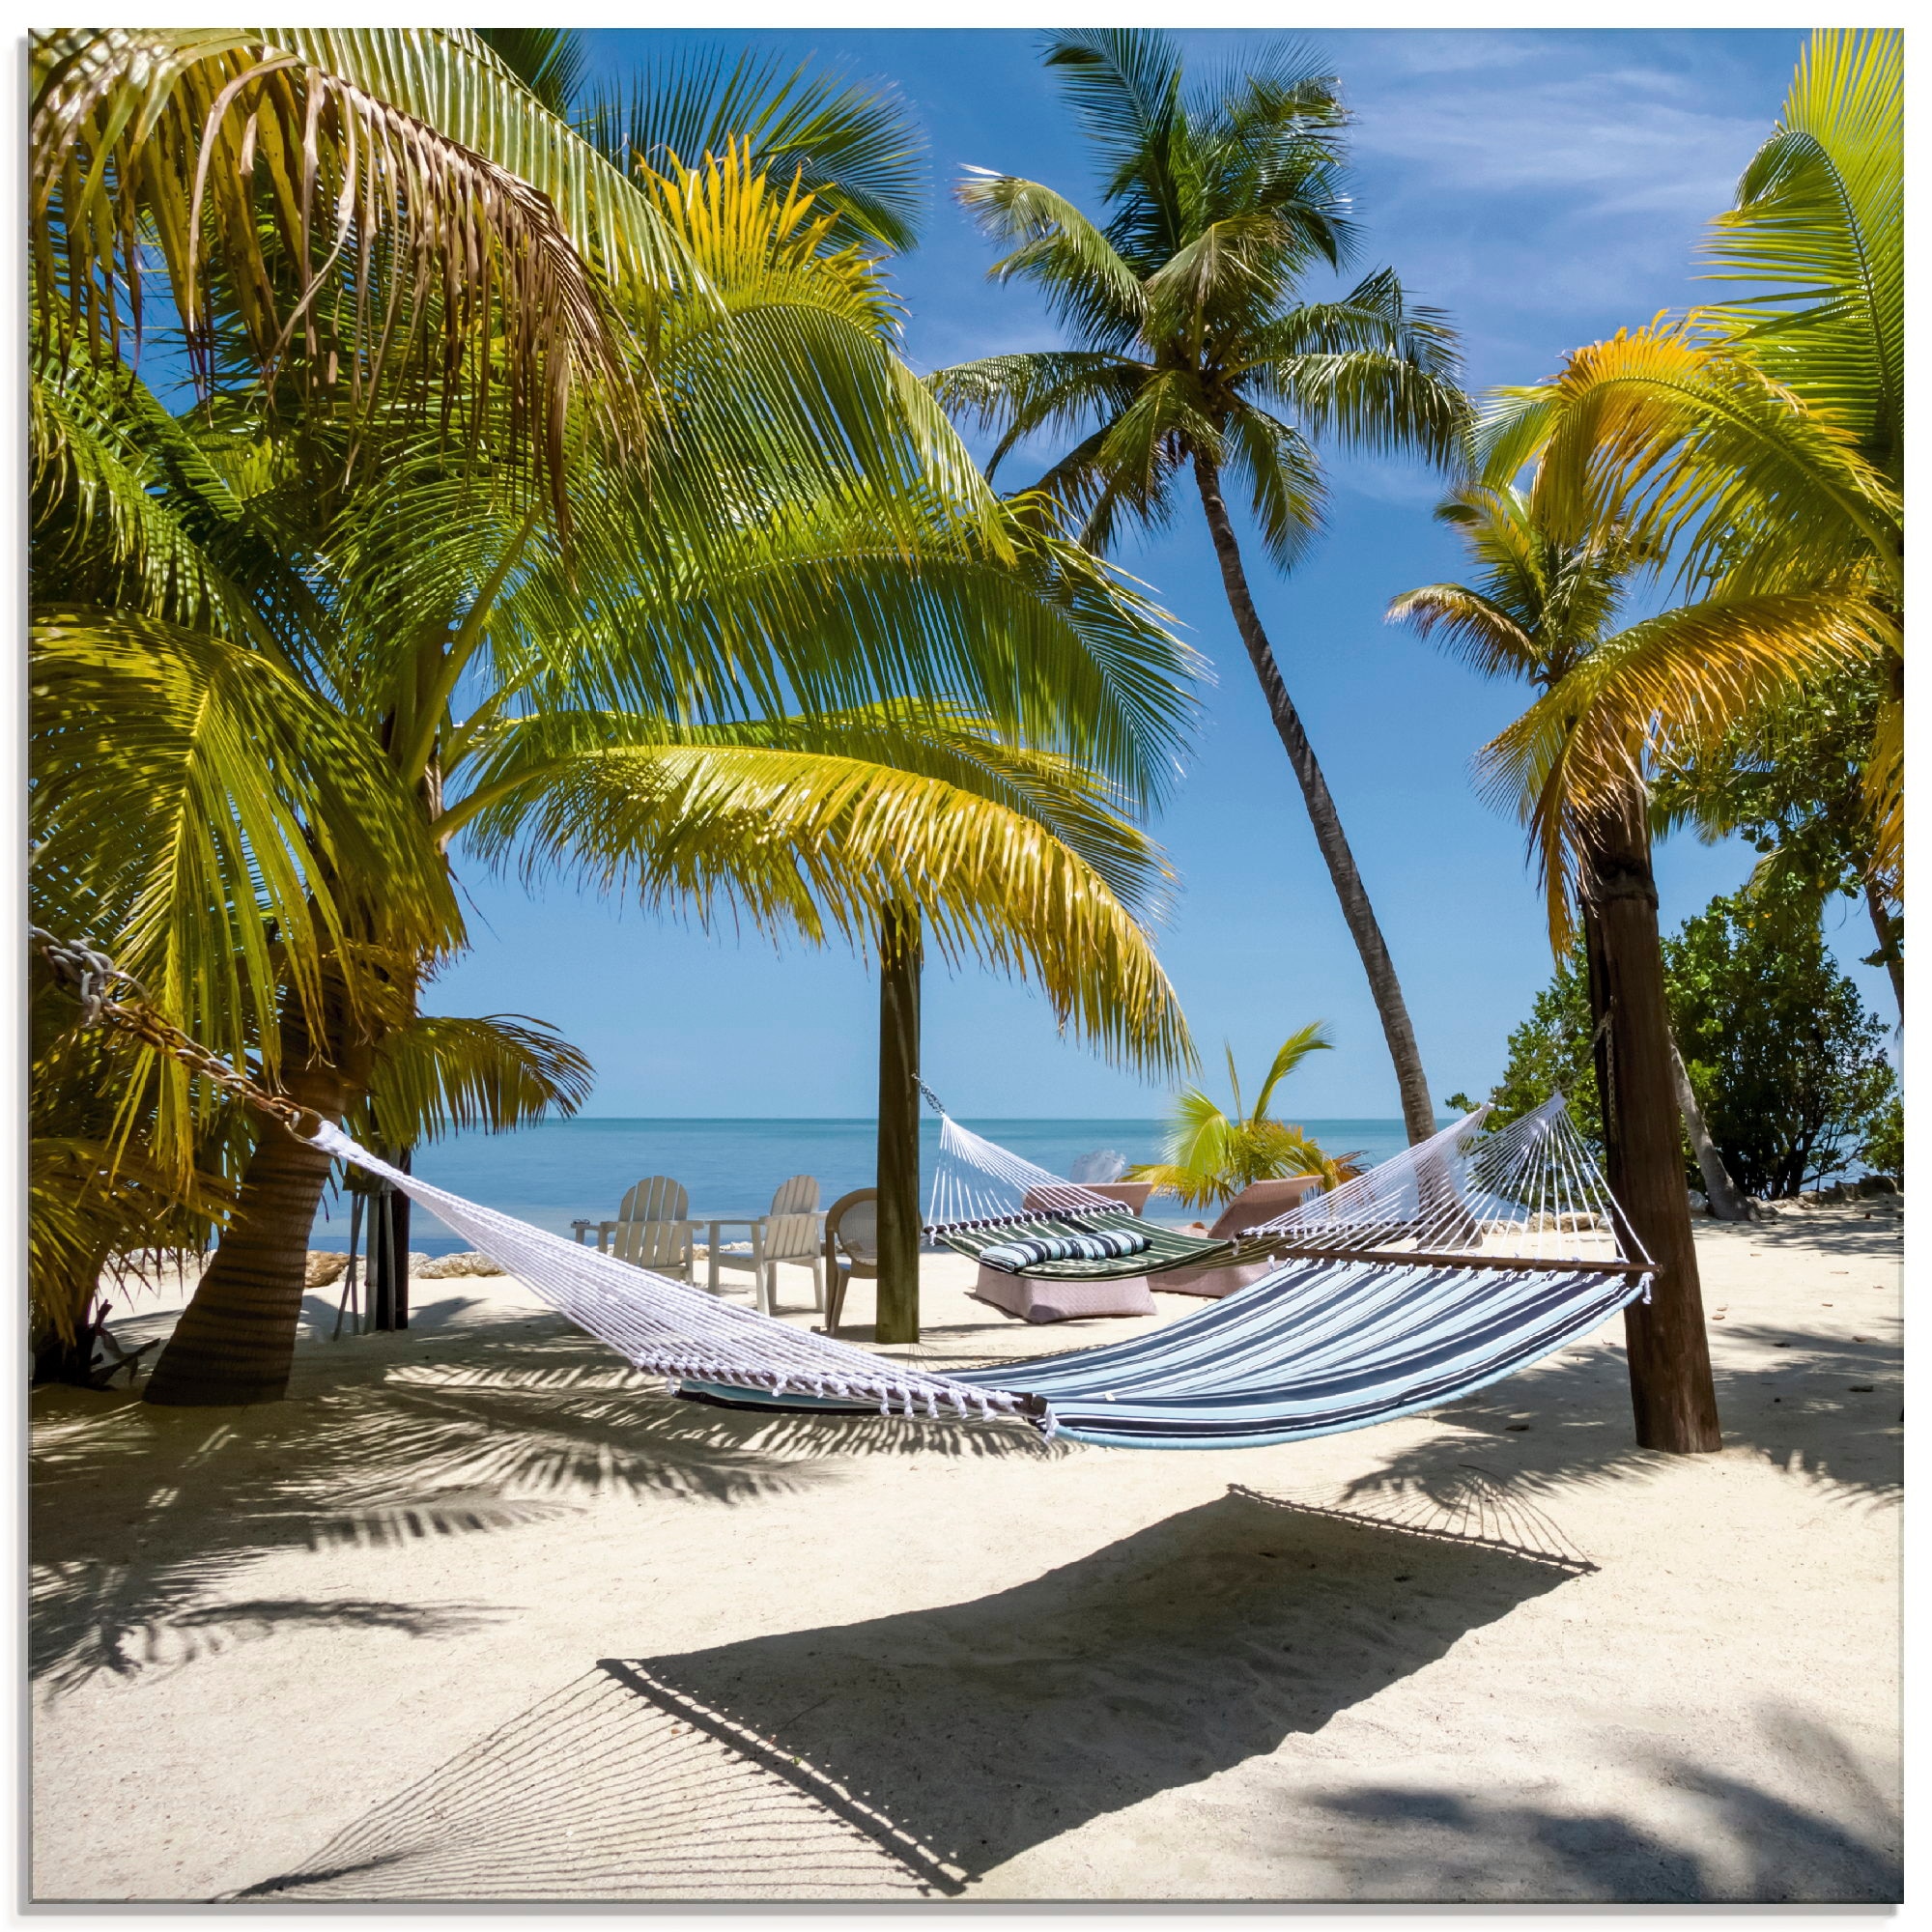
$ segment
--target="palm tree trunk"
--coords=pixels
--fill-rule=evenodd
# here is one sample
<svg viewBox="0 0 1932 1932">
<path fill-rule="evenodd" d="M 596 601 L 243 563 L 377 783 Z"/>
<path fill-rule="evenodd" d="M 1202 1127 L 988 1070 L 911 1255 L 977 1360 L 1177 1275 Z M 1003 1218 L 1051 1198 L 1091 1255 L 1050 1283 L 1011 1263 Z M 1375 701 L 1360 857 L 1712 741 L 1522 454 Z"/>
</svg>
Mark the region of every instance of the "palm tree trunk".
<svg viewBox="0 0 1932 1932">
<path fill-rule="evenodd" d="M 1195 475 L 1222 574 L 1226 595 L 1277 731 L 1300 785 L 1311 823 L 1370 984 L 1397 1077 L 1405 1124 L 1410 1145 L 1431 1137 L 1435 1131 L 1435 1110 L 1400 983 L 1328 788 L 1282 676 L 1256 610 L 1214 465 L 1198 455 L 1194 459 Z"/>
<path fill-rule="evenodd" d="M 1589 988 L 1609 1186 L 1630 1230 L 1657 1266 L 1648 1303 L 1632 1303 L 1625 1311 L 1626 1339 L 1638 1445 L 1677 1453 L 1713 1452 L 1721 1445 L 1681 1150 L 1679 1109 L 1646 818 L 1640 794 L 1592 824 L 1580 883 Z"/>
<path fill-rule="evenodd" d="M 1672 1068 L 1684 1125 L 1698 1163 L 1713 1217 L 1729 1222 L 1742 1222 L 1753 1218 L 1753 1208 L 1730 1176 L 1711 1137 L 1674 1036 L 1671 1041 Z"/>
<path fill-rule="evenodd" d="M 1868 913 L 1879 942 L 1877 956 L 1887 967 L 1893 985 L 1895 1001 L 1902 1023 L 1904 997 L 1902 951 L 1899 944 L 1898 923 L 1888 907 L 1884 891 L 1878 878 L 1868 871 L 1863 882 Z"/>
<path fill-rule="evenodd" d="M 307 1237 L 329 1170 L 329 1156 L 298 1140 L 278 1122 L 266 1122 L 244 1172 L 236 1208 L 207 1271 L 146 1383 L 145 1401 L 167 1406 L 218 1406 L 280 1400 L 286 1393 L 305 1283 Z M 290 1076 L 283 1091 L 298 1104 L 332 1122 L 340 1121 L 346 1090 L 341 1069 L 313 1060 Z"/>
<path fill-rule="evenodd" d="M 920 1340 L 919 1258 L 921 1233 L 919 1134 L 920 1009 L 923 947 L 918 910 L 909 906 L 889 908 L 880 931 L 880 1021 L 877 1169 L 877 1229 L 876 1340 L 882 1343 L 908 1343 Z"/>
</svg>

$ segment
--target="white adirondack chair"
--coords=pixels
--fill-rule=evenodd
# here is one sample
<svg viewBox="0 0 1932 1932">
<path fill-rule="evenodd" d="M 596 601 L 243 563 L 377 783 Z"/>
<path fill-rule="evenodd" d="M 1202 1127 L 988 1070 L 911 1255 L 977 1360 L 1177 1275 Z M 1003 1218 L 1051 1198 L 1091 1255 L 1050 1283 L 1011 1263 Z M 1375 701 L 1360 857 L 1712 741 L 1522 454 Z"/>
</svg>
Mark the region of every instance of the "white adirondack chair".
<svg viewBox="0 0 1932 1932">
<path fill-rule="evenodd" d="M 688 1218 L 688 1194 L 686 1188 L 667 1176 L 651 1176 L 639 1180 L 624 1196 L 617 1220 L 599 1224 L 599 1247 L 622 1260 L 655 1272 L 690 1281 L 694 1278 L 694 1225 Z"/>
<path fill-rule="evenodd" d="M 751 1241 L 718 1245 L 711 1250 L 710 1261 L 714 1282 L 718 1268 L 747 1270 L 753 1274 L 756 1306 L 767 1316 L 776 1313 L 776 1268 L 781 1263 L 810 1267 L 813 1278 L 813 1309 L 822 1311 L 826 1301 L 818 1207 L 819 1183 L 813 1176 L 795 1176 L 780 1184 L 766 1216 L 751 1224 Z"/>
</svg>

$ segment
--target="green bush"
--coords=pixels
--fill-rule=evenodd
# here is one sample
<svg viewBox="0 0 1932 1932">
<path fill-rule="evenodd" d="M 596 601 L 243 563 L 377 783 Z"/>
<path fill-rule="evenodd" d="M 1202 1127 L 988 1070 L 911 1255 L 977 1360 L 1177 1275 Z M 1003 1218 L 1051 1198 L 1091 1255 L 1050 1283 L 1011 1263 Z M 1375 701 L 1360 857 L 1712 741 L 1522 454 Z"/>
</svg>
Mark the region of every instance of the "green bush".
<svg viewBox="0 0 1932 1932">
<path fill-rule="evenodd" d="M 1865 1009 L 1854 983 L 1831 961 L 1812 898 L 1776 888 L 1719 897 L 1663 943 L 1666 981 L 1679 1046 L 1713 1140 L 1739 1187 L 1765 1198 L 1790 1196 L 1861 1161 L 1878 1172 L 1898 1176 L 1902 1166 L 1902 1118 L 1894 1075 L 1884 1054 L 1887 1027 Z M 1509 1036 L 1507 1068 L 1492 1094 L 1494 1125 L 1519 1118 L 1559 1089 L 1568 1095 L 1572 1116 L 1589 1145 L 1601 1153 L 1601 1126 L 1583 954 L 1579 946 L 1537 997 L 1529 1017 Z M 1701 1189 L 1701 1178 L 1686 1143 L 1687 1182 Z"/>
</svg>

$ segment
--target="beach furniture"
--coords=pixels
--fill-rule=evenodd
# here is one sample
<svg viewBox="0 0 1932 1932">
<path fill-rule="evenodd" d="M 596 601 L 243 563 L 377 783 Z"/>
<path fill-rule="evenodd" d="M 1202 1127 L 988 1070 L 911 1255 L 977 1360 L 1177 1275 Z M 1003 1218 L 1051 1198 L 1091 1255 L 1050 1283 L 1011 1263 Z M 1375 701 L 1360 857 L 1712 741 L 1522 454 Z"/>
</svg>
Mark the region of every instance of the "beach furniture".
<svg viewBox="0 0 1932 1932">
<path fill-rule="evenodd" d="M 877 1279 L 877 1188 L 862 1188 L 839 1197 L 824 1214 L 823 1250 L 826 1321 L 818 1332 L 837 1337 L 848 1284 L 855 1278 Z"/>
<path fill-rule="evenodd" d="M 925 1235 L 980 1264 L 980 1268 L 1033 1279 L 1092 1284 L 1116 1279 L 1131 1284 L 1179 1268 L 1262 1260 L 1271 1251 L 1266 1240 L 1194 1235 L 1141 1217 L 1152 1183 L 1119 1180 L 1083 1183 L 1062 1178 L 965 1128 L 947 1115 L 928 1091 L 926 1098 L 940 1115 L 940 1137 Z M 1094 1313 L 1145 1312 L 1111 1308 Z"/>
<path fill-rule="evenodd" d="M 972 1293 L 975 1297 L 1031 1323 L 1074 1320 L 1152 1315 L 1158 1311 L 1146 1274 L 1086 1281 L 1036 1279 L 980 1264 Z"/>
<path fill-rule="evenodd" d="M 1208 1238 L 1229 1239 L 1244 1236 L 1283 1215 L 1294 1212 L 1321 1189 L 1319 1176 L 1294 1176 L 1256 1181 L 1230 1200 L 1208 1231 Z M 1261 1279 L 1275 1264 L 1269 1255 L 1228 1263 L 1178 1267 L 1159 1277 L 1161 1291 L 1217 1298 Z"/>
<path fill-rule="evenodd" d="M 813 1278 L 813 1309 L 825 1308 L 825 1281 L 818 1208 L 819 1184 L 813 1176 L 794 1176 L 781 1184 L 765 1216 L 724 1217 L 708 1219 L 708 1285 L 714 1294 L 720 1292 L 720 1268 L 750 1271 L 753 1279 L 754 1301 L 761 1314 L 776 1314 L 776 1267 L 782 1264 L 810 1267 Z M 747 1227 L 750 1239 L 725 1243 L 720 1237 L 726 1227 Z"/>
<path fill-rule="evenodd" d="M 643 1178 L 624 1195 L 617 1219 L 597 1222 L 597 1249 L 633 1264 L 687 1281 L 694 1279 L 694 1225 L 688 1217 L 688 1191 L 672 1179 L 659 1175 Z M 581 1243 L 588 1222 L 574 1223 Z"/>
</svg>

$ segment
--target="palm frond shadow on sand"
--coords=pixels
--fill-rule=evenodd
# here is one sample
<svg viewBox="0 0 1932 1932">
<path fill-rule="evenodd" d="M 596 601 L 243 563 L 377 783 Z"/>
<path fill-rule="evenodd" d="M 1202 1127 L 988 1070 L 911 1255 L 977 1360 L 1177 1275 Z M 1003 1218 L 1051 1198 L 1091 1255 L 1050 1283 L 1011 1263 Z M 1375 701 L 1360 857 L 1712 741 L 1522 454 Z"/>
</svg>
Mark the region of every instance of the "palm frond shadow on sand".
<svg viewBox="0 0 1932 1932">
<path fill-rule="evenodd" d="M 1797 1327 L 1739 1323 L 1729 1328 L 1714 1367 L 1724 1445 L 1816 1483 L 1823 1492 L 1847 1505 L 1876 1507 L 1893 1503 L 1903 1491 L 1899 1352 L 1889 1344 L 1821 1336 Z M 1344 1492 L 1350 1502 L 1415 1490 L 1452 1493 L 1474 1460 L 1520 1495 L 1618 1482 L 1641 1468 L 1668 1469 L 1676 1459 L 1638 1448 L 1633 1439 L 1627 1358 L 1611 1328 L 1521 1375 L 1430 1412 L 1438 1427 L 1425 1439 L 1396 1449 Z"/>
<path fill-rule="evenodd" d="M 125 1677 L 169 1668 L 295 1623 L 384 1629 L 424 1638 L 461 1632 L 493 1613 L 487 1605 L 389 1604 L 333 1597 L 274 1601 L 244 1589 L 247 1567 L 273 1550 L 487 1534 L 555 1517 L 607 1495 L 669 1496 L 728 1506 L 836 1481 L 836 1459 L 857 1454 L 1063 1455 L 1024 1427 L 854 1418 L 838 1422 L 730 1412 L 679 1404 L 561 1321 L 544 1317 L 439 1334 L 433 1362 L 409 1336 L 373 1336 L 303 1354 L 292 1402 L 231 1409 L 153 1409 L 129 1395 L 48 1388 L 35 1398 L 30 1666 L 43 1690 L 59 1695 L 102 1673 Z"/>
<path fill-rule="evenodd" d="M 1674 1837 L 1611 1811 L 1581 1812 L 1490 1797 L 1477 1791 L 1361 1784 L 1317 1801 L 1347 1834 L 1357 1897 L 1383 1900 L 1483 1897 L 1508 1901 L 1896 1903 L 1902 1898 L 1902 1822 L 1898 1792 L 1881 1790 L 1833 1732 L 1800 1711 L 1773 1706 L 1755 1714 L 1760 1745 L 1781 1791 L 1678 1757 L 1659 1757 L 1651 1767 L 1654 1785 L 1693 1798 L 1701 1814 L 1699 1830 Z"/>
<path fill-rule="evenodd" d="M 298 1868 L 262 1881 L 243 1895 L 298 1898 L 811 1896 L 846 1889 L 960 1891 L 981 1873 L 1099 1816 L 1264 1754 L 1436 1661 L 1463 1635 L 1579 1576 L 1577 1560 L 1396 1526 L 1367 1517 L 1234 1491 L 1023 1584 L 975 1601 L 837 1627 L 787 1633 L 678 1656 L 609 1661 L 339 1834 Z"/>
</svg>

